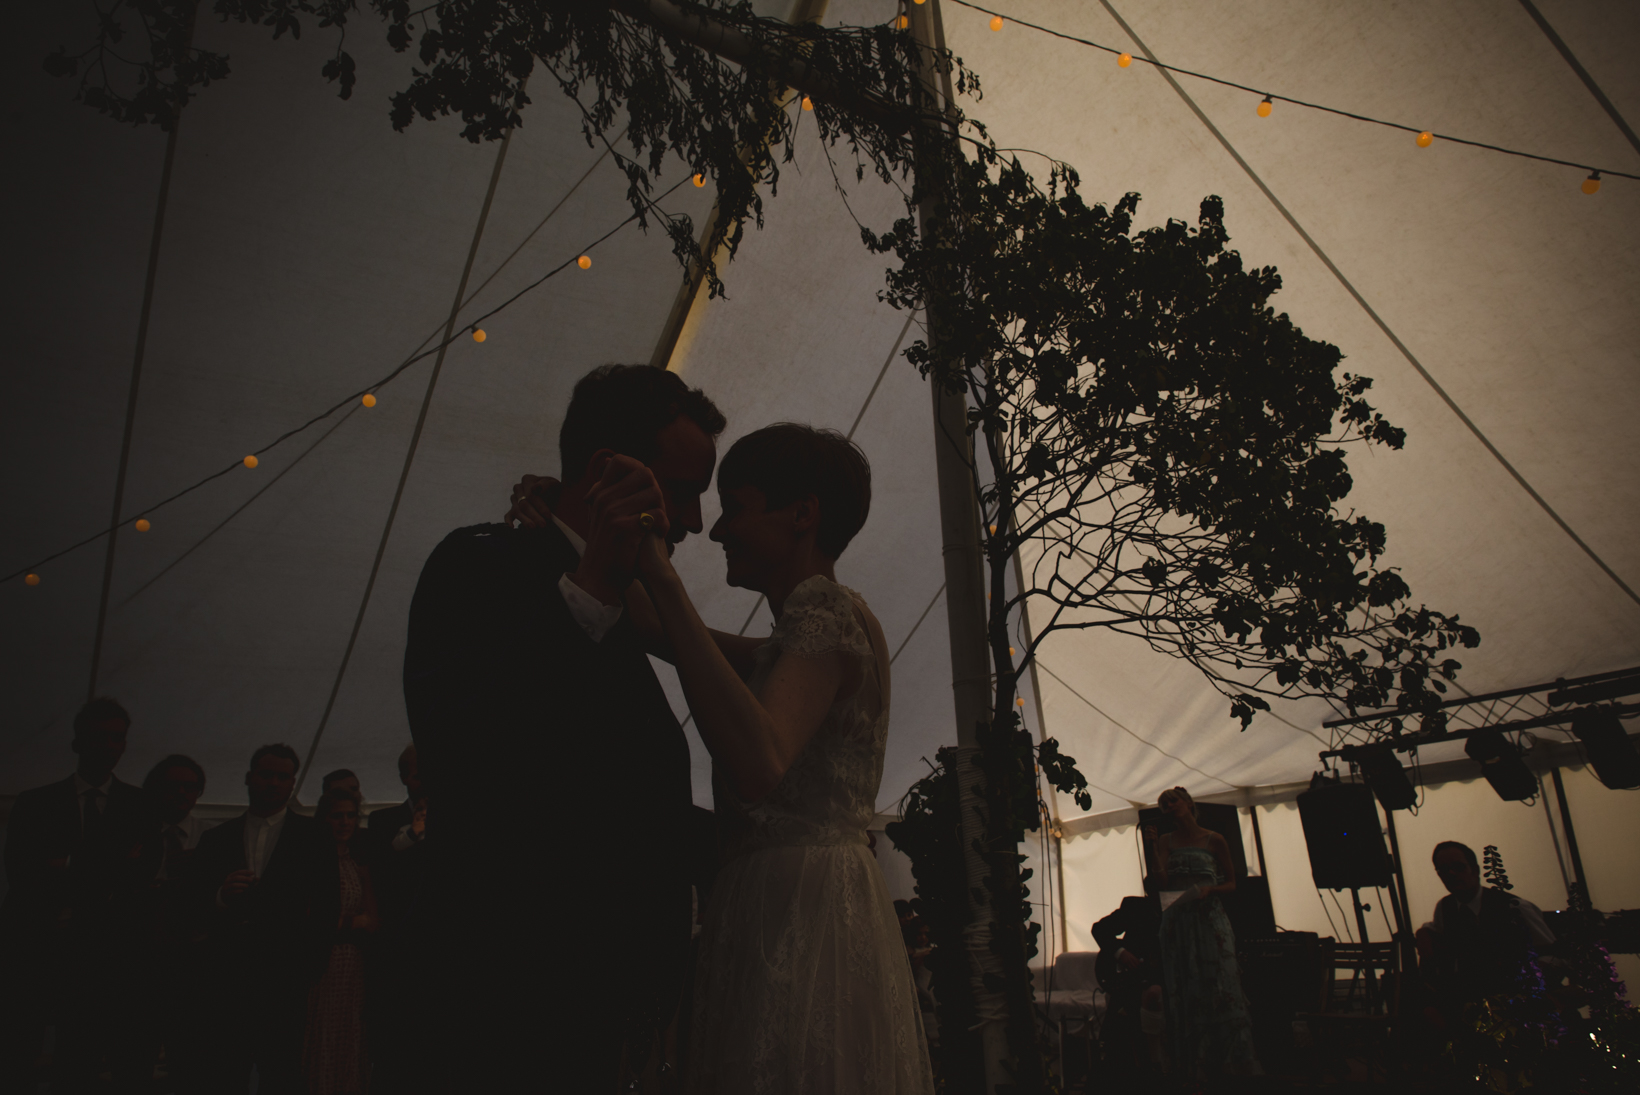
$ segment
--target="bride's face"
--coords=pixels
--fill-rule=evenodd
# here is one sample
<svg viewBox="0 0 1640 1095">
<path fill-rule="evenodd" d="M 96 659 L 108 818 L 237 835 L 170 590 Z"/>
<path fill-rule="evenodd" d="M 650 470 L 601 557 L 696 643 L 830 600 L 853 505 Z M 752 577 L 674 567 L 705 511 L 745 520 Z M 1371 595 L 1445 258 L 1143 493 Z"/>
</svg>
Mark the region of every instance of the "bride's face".
<svg viewBox="0 0 1640 1095">
<path fill-rule="evenodd" d="M 768 510 L 764 493 L 756 487 L 744 486 L 721 492 L 722 514 L 711 529 L 710 538 L 724 548 L 727 584 L 766 593 L 769 576 L 796 547 L 797 533 L 793 512 L 797 505 L 774 510 Z"/>
</svg>

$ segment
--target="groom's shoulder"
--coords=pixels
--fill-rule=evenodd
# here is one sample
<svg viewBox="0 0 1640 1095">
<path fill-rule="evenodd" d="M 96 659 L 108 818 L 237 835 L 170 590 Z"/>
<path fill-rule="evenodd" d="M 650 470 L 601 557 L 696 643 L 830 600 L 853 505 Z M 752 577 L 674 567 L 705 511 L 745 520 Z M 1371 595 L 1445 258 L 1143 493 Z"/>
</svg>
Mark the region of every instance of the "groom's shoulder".
<svg viewBox="0 0 1640 1095">
<path fill-rule="evenodd" d="M 453 568 L 474 576 L 526 565 L 532 569 L 573 562 L 574 552 L 557 528 L 517 528 L 501 523 L 485 523 L 456 529 L 446 535 L 429 556 L 422 577 L 446 572 Z"/>
</svg>

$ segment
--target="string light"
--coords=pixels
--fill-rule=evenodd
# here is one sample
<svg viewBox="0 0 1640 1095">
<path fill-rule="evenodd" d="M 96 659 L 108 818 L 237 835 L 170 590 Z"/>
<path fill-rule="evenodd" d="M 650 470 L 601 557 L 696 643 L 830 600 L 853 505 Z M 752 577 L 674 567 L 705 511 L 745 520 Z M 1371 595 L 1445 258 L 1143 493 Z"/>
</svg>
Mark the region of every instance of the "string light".
<svg viewBox="0 0 1640 1095">
<path fill-rule="evenodd" d="M 1427 148 L 1433 143 L 1434 135 L 1431 131 L 1424 131 L 1419 133 L 1416 139 L 1417 146 L 1421 148 Z"/>
<path fill-rule="evenodd" d="M 1583 193 L 1591 195 L 1596 193 L 1600 188 L 1601 183 L 1600 178 L 1600 172 L 1597 170 L 1591 173 L 1581 184 L 1581 189 Z"/>
<path fill-rule="evenodd" d="M 589 269 L 592 264 L 592 261 L 589 256 L 583 254 L 576 260 L 579 267 L 583 270 Z"/>
<path fill-rule="evenodd" d="M 244 457 L 242 462 L 245 467 L 249 469 L 254 469 L 258 466 L 259 462 L 258 458 L 253 454 Z"/>
<path fill-rule="evenodd" d="M 361 397 L 361 402 L 364 407 L 369 408 L 376 406 L 377 399 L 374 394 L 366 393 Z"/>
<path fill-rule="evenodd" d="M 1118 55 L 1117 62 L 1118 66 L 1125 69 L 1131 66 L 1133 59 L 1131 53 L 1124 52 Z"/>
<path fill-rule="evenodd" d="M 1016 702 L 1017 706 L 1023 708 L 1025 705 L 1025 701 L 1023 697 L 1017 697 Z"/>
<path fill-rule="evenodd" d="M 482 328 L 475 328 L 472 334 L 472 338 L 475 343 L 483 343 L 487 338 L 487 334 Z"/>
<path fill-rule="evenodd" d="M 1015 654 L 1015 648 L 1011 646 L 1009 648 L 1009 656 L 1014 658 Z"/>
<path fill-rule="evenodd" d="M 705 176 L 701 173 L 697 173 L 692 178 L 693 185 L 697 188 L 702 188 L 705 184 Z"/>
<path fill-rule="evenodd" d="M 898 29 L 905 29 L 909 24 L 909 17 L 903 14 L 898 17 L 896 23 Z"/>
<path fill-rule="evenodd" d="M 133 524 L 137 532 L 146 532 L 150 530 L 151 524 L 149 520 L 145 518 L 140 518 Z"/>
<path fill-rule="evenodd" d="M 807 96 L 803 96 L 801 103 L 801 106 L 804 111 L 812 111 L 814 108 L 811 98 Z"/>
<path fill-rule="evenodd" d="M 993 32 L 999 31 L 1003 28 L 1004 22 L 1003 18 L 999 15 L 992 17 L 989 24 L 990 28 Z"/>
<path fill-rule="evenodd" d="M 1271 96 L 1266 95 L 1262 101 L 1257 105 L 1257 113 L 1259 117 L 1269 117 L 1273 109 L 1273 101 Z"/>
<path fill-rule="evenodd" d="M 30 573 L 25 576 L 25 584 L 32 587 L 39 585 L 41 580 L 39 575 L 35 573 Z"/>
</svg>

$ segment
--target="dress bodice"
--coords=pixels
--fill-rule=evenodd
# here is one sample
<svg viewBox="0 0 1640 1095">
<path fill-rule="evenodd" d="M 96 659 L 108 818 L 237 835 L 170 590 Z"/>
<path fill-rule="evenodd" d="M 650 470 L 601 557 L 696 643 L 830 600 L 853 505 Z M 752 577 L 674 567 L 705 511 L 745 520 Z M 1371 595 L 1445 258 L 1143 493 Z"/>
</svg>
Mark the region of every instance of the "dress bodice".
<svg viewBox="0 0 1640 1095">
<path fill-rule="evenodd" d="M 1224 881 L 1219 875 L 1217 857 L 1209 849 L 1190 846 L 1170 848 L 1167 864 L 1168 888 L 1180 889 L 1193 885 L 1216 885 Z"/>
<path fill-rule="evenodd" d="M 852 591 L 818 575 L 805 580 L 790 595 L 768 641 L 757 649 L 748 685 L 759 696 L 780 656 L 819 657 L 839 652 L 859 662 L 859 687 L 836 699 L 808 744 L 774 790 L 756 804 L 742 803 L 722 776 L 714 771 L 714 798 L 728 857 L 762 847 L 867 844 L 866 831 L 875 815 L 889 719 L 876 657 L 864 627 L 863 601 Z"/>
</svg>

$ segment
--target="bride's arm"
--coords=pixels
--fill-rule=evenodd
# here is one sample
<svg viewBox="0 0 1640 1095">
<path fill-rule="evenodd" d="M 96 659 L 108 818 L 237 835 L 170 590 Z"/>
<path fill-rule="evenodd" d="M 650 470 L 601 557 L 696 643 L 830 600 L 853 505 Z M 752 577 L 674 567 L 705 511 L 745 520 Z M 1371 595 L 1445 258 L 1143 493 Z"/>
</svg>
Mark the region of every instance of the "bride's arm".
<svg viewBox="0 0 1640 1095">
<path fill-rule="evenodd" d="M 625 594 L 625 606 L 640 636 L 647 653 L 675 665 L 676 658 L 672 644 L 666 633 L 652 600 L 640 582 L 634 581 Z M 712 639 L 736 673 L 743 678 L 749 676 L 753 667 L 753 653 L 764 641 L 759 639 L 708 629 Z"/>
<path fill-rule="evenodd" d="M 812 738 L 845 682 L 846 666 L 840 651 L 821 657 L 783 657 L 775 664 L 759 698 L 747 687 L 696 612 L 662 545 L 651 535 L 640 548 L 638 564 L 655 611 L 671 643 L 684 691 L 705 745 L 729 777 L 737 795 L 748 802 L 763 798 L 776 786 Z"/>
</svg>

